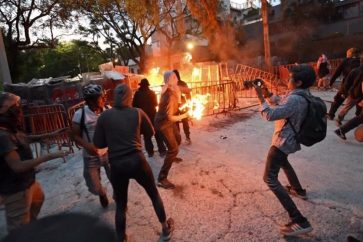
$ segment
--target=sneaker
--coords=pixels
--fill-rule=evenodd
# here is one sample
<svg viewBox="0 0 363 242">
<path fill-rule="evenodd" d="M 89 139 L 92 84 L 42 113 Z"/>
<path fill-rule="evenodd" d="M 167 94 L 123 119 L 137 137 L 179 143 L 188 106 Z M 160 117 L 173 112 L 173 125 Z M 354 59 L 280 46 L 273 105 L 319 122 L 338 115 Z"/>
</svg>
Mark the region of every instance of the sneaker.
<svg viewBox="0 0 363 242">
<path fill-rule="evenodd" d="M 162 232 L 162 234 L 161 234 L 159 239 L 158 242 L 165 242 L 170 241 L 171 238 L 174 230 L 175 228 L 174 224 L 174 220 L 171 218 L 169 218 L 166 223 L 168 224 L 168 232 L 166 233 Z"/>
<path fill-rule="evenodd" d="M 109 202 L 107 196 L 108 195 L 99 195 L 99 199 L 102 207 L 105 208 L 107 208 L 109 204 Z"/>
<path fill-rule="evenodd" d="M 306 190 L 304 189 L 297 190 L 292 187 L 293 186 L 288 185 L 286 186 L 285 187 L 285 188 L 288 193 L 289 194 L 296 197 L 300 198 L 304 200 L 307 200 Z"/>
<path fill-rule="evenodd" d="M 342 129 L 338 129 L 334 131 L 335 134 L 341 138 L 341 139 L 346 140 L 346 136 L 345 135 L 341 130 Z"/>
<path fill-rule="evenodd" d="M 346 242 L 361 242 L 361 241 L 357 239 L 352 236 L 349 235 L 347 238 Z"/>
<path fill-rule="evenodd" d="M 185 141 L 186 146 L 187 145 L 191 145 L 191 143 L 192 143 L 190 138 L 187 138 Z"/>
<path fill-rule="evenodd" d="M 174 189 L 175 187 L 176 186 L 172 183 L 166 178 L 165 179 L 159 180 L 157 184 L 157 186 L 165 189 Z"/>
<path fill-rule="evenodd" d="M 173 161 L 173 162 L 178 163 L 182 162 L 184 160 L 182 158 L 178 157 L 176 157 Z"/>
<path fill-rule="evenodd" d="M 280 230 L 281 233 L 286 236 L 296 236 L 302 234 L 308 233 L 312 231 L 313 229 L 309 222 L 308 221 L 301 223 L 291 222 L 281 227 Z"/>
</svg>

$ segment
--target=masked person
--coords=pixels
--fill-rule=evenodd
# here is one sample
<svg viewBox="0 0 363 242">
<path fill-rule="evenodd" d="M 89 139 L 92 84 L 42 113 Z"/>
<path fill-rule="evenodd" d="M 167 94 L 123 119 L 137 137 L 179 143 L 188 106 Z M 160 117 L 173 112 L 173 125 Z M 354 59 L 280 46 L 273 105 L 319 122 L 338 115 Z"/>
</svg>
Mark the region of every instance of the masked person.
<svg viewBox="0 0 363 242">
<path fill-rule="evenodd" d="M 190 90 L 187 84 L 187 83 L 180 79 L 180 75 L 178 70 L 173 70 L 173 71 L 177 77 L 178 81 L 177 86 L 178 84 L 181 94 L 181 105 L 185 104 L 187 101 L 191 99 L 191 95 Z M 191 144 L 190 131 L 189 122 L 189 118 L 185 118 L 181 121 L 183 128 L 183 130 L 186 138 L 185 142 L 188 146 L 189 145 Z M 181 115 L 189 110 L 181 111 L 180 112 Z M 179 123 L 178 125 L 178 130 L 179 128 Z"/>
<path fill-rule="evenodd" d="M 144 188 L 151 200 L 155 211 L 162 226 L 162 233 L 159 241 L 169 241 L 173 230 L 173 219 L 166 220 L 166 216 L 163 204 L 155 184 L 154 178 L 151 169 L 142 152 L 141 139 L 141 134 L 147 137 L 151 137 L 154 133 L 153 126 L 145 113 L 140 109 L 132 107 L 132 90 L 125 84 L 121 84 L 116 87 L 114 91 L 114 107 L 102 113 L 97 122 L 95 133 L 93 140 L 96 147 L 101 148 L 108 147 L 109 160 L 111 168 L 111 182 L 114 192 L 116 204 L 116 213 L 115 217 L 117 234 L 120 241 L 127 241 L 126 231 L 126 212 L 128 196 L 128 187 L 130 179 L 134 179 Z"/>
<path fill-rule="evenodd" d="M 178 81 L 177 77 L 174 72 L 168 71 L 164 73 L 164 84 L 162 91 L 158 111 L 155 118 L 155 128 L 162 133 L 165 142 L 167 146 L 167 153 L 162 167 L 158 176 L 158 186 L 167 189 L 174 189 L 175 185 L 168 180 L 167 177 L 170 170 L 173 162 L 179 162 L 183 160 L 177 157 L 179 150 L 179 146 L 181 139 L 179 131 L 177 127 L 177 123 L 183 119 L 188 118 L 188 113 L 186 113 L 179 115 L 180 91 L 178 85 L 177 86 Z"/>
<path fill-rule="evenodd" d="M 106 109 L 103 89 L 100 85 L 94 84 L 85 85 L 82 90 L 86 105 L 80 109 L 77 110 L 74 115 L 72 121 L 72 137 L 83 149 L 83 156 L 84 166 L 83 173 L 87 187 L 91 193 L 98 196 L 102 207 L 107 208 L 109 203 L 107 196 L 106 188 L 103 187 L 101 181 L 101 167 L 103 167 L 108 177 L 110 173 L 107 152 L 107 148 L 98 150 L 92 142 L 97 120 L 102 112 Z"/>
<path fill-rule="evenodd" d="M 146 78 L 143 78 L 139 84 L 140 88 L 135 92 L 133 100 L 133 106 L 142 109 L 148 116 L 151 121 L 153 121 L 156 115 L 157 99 L 155 92 L 149 88 L 150 84 Z M 159 153 L 161 157 L 164 157 L 166 153 L 166 149 L 161 133 L 156 131 L 155 135 L 155 139 L 157 143 Z M 152 137 L 145 137 L 144 135 L 144 140 L 145 148 L 150 158 L 154 155 L 154 146 L 152 142 Z"/>
<path fill-rule="evenodd" d="M 317 70 L 318 76 L 318 83 L 317 85 L 318 89 L 323 88 L 321 89 L 325 89 L 327 85 L 328 76 L 331 68 L 328 60 L 325 54 L 322 54 L 319 58 L 317 62 Z"/>
<path fill-rule="evenodd" d="M 267 89 L 264 89 L 259 86 L 255 86 L 256 91 L 260 102 L 260 109 L 262 117 L 267 120 L 275 122 L 275 128 L 272 140 L 272 144 L 268 153 L 265 169 L 264 177 L 264 181 L 275 195 L 288 213 L 291 221 L 281 228 L 281 233 L 288 236 L 298 235 L 312 231 L 312 228 L 308 220 L 302 215 L 289 195 L 290 193 L 306 200 L 306 192 L 302 187 L 294 170 L 288 160 L 288 155 L 302 149 L 296 139 L 294 129 L 299 131 L 308 110 L 308 103 L 305 98 L 298 95 L 310 95 L 308 88 L 314 84 L 316 76 L 312 67 L 308 65 L 298 65 L 291 68 L 288 86 L 289 91 L 286 96 L 281 97 L 270 94 Z M 283 187 L 278 179 L 278 173 L 282 168 L 288 179 L 290 186 Z M 265 97 L 268 98 L 269 104 L 265 101 Z M 290 126 L 287 122 L 291 122 Z"/>
<path fill-rule="evenodd" d="M 37 158 L 33 158 L 32 152 L 28 143 L 28 137 L 22 131 L 23 116 L 22 109 L 20 105 L 20 97 L 10 93 L 2 92 L 0 94 L 0 194 L 3 199 L 5 207 L 5 213 L 7 224 L 7 228 L 9 232 L 21 225 L 27 224 L 34 220 L 36 220 L 41 209 L 44 199 L 44 194 L 40 184 L 36 181 L 34 168 L 40 164 L 47 161 L 65 156 L 68 152 L 61 151 L 41 156 Z"/>
</svg>

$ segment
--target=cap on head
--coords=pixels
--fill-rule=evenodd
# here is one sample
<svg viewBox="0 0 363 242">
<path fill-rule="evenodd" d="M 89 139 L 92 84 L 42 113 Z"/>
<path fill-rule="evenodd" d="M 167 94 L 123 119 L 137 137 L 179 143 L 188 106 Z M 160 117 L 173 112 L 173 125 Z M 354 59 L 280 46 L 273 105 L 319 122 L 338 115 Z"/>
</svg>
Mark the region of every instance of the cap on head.
<svg viewBox="0 0 363 242">
<path fill-rule="evenodd" d="M 15 105 L 19 102 L 20 102 L 20 97 L 14 94 L 7 92 L 1 92 L 0 95 L 0 114 L 2 114 L 6 113 L 9 109 L 11 107 Z"/>
<path fill-rule="evenodd" d="M 143 87 L 144 86 L 150 86 L 149 81 L 145 78 L 143 78 L 138 85 Z"/>
<path fill-rule="evenodd" d="M 87 84 L 87 85 L 83 87 L 82 91 L 85 98 L 92 97 L 97 97 L 103 95 L 103 89 L 101 85 L 95 84 Z"/>
</svg>

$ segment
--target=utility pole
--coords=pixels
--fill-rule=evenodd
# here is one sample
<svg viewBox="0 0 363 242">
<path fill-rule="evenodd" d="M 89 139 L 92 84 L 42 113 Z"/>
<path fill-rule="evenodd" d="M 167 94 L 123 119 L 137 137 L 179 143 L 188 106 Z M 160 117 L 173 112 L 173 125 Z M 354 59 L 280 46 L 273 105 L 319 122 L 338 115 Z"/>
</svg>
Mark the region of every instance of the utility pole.
<svg viewBox="0 0 363 242">
<path fill-rule="evenodd" d="M 0 81 L 4 84 L 10 84 L 12 83 L 9 69 L 7 59 L 4 42 L 3 41 L 2 32 L 0 29 Z"/>
<path fill-rule="evenodd" d="M 261 0 L 261 5 L 262 17 L 263 27 L 264 45 L 265 65 L 266 63 L 266 65 L 269 72 L 271 68 L 271 62 L 270 45 L 269 36 L 268 17 L 268 9 L 267 0 Z"/>
</svg>

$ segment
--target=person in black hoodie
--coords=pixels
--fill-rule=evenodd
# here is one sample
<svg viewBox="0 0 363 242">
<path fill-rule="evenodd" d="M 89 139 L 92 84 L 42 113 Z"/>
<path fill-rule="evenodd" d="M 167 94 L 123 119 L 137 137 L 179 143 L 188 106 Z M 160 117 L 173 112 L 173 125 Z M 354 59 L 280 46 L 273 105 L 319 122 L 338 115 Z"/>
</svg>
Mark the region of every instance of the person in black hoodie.
<svg viewBox="0 0 363 242">
<path fill-rule="evenodd" d="M 164 206 L 158 191 L 156 187 L 152 171 L 142 152 L 141 138 L 141 134 L 147 137 L 154 135 L 154 130 L 150 121 L 145 112 L 140 109 L 132 107 L 132 91 L 128 85 L 124 84 L 119 84 L 114 91 L 114 107 L 103 112 L 98 119 L 93 140 L 95 146 L 99 148 L 104 148 L 108 147 L 109 162 L 111 167 L 111 183 L 114 191 L 114 195 L 116 203 L 116 213 L 115 218 L 117 235 L 120 241 L 127 241 L 126 228 L 126 212 L 128 196 L 128 187 L 130 179 L 134 179 L 144 188 L 151 200 L 155 211 L 162 226 L 162 231 L 160 241 L 169 241 L 173 228 L 173 219 L 166 220 L 166 216 Z"/>
<path fill-rule="evenodd" d="M 140 88 L 135 92 L 132 105 L 143 110 L 148 116 L 151 121 L 153 121 L 156 114 L 157 100 L 156 93 L 149 88 L 150 85 L 148 80 L 144 77 L 139 84 Z M 159 155 L 163 157 L 166 153 L 166 148 L 162 136 L 159 132 L 155 132 L 155 138 L 157 143 Z M 152 142 L 152 137 L 148 137 L 144 136 L 144 140 L 145 148 L 150 158 L 154 155 L 154 146 Z"/>
<path fill-rule="evenodd" d="M 346 54 L 347 58 L 343 60 L 344 61 L 340 64 L 331 78 L 330 82 L 330 86 L 331 88 L 333 84 L 337 78 L 341 75 L 343 75 L 343 79 L 340 86 L 339 90 L 335 96 L 332 104 L 328 113 L 328 117 L 330 120 L 334 120 L 335 114 L 339 107 L 341 106 L 348 95 L 348 92 L 353 83 L 352 82 L 352 81 L 347 79 L 348 75 L 351 71 L 353 69 L 360 66 L 360 56 L 359 58 L 360 51 L 356 48 L 351 48 L 349 49 L 348 49 Z"/>
</svg>

